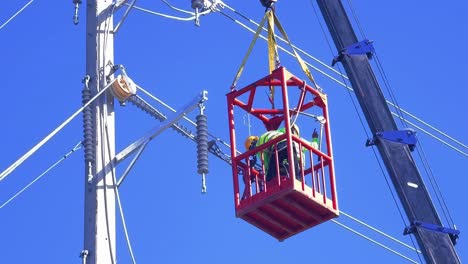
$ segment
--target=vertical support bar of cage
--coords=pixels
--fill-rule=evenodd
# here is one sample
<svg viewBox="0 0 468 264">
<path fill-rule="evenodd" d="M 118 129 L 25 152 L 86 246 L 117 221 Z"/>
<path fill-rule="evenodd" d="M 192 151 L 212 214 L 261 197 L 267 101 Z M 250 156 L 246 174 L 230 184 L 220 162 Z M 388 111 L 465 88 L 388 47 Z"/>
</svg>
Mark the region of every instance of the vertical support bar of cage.
<svg viewBox="0 0 468 264">
<path fill-rule="evenodd" d="M 309 158 L 311 170 L 311 179 L 312 195 L 315 199 L 316 195 L 316 186 L 315 182 L 316 174 L 314 167 L 314 163 L 313 159 L 314 159 L 313 151 L 311 149 L 309 152 Z"/>
<path fill-rule="evenodd" d="M 285 133 L 286 135 L 287 150 L 289 165 L 289 172 L 290 176 L 289 179 L 291 184 L 294 184 L 295 174 L 295 169 L 296 171 L 295 165 L 292 146 L 291 127 L 290 121 L 289 102 L 288 93 L 288 89 L 285 71 L 285 68 L 281 68 L 280 73 L 280 78 L 282 97 L 283 102 L 284 120 Z"/>
<path fill-rule="evenodd" d="M 259 183 L 258 175 L 256 174 L 254 175 L 255 179 L 255 192 L 256 194 L 260 192 L 261 191 Z M 250 166 L 249 169 L 250 167 L 250 172 L 252 172 L 252 168 Z M 250 174 L 250 177 L 252 177 L 252 174 Z"/>
<path fill-rule="evenodd" d="M 274 165 L 275 164 L 276 164 L 275 168 L 276 172 L 276 176 L 275 180 L 276 180 L 278 186 L 280 186 L 281 182 L 280 179 L 281 177 L 280 172 L 280 168 L 278 152 L 278 148 L 277 144 L 279 143 L 274 143 L 276 144 L 272 145 L 275 155 Z M 272 162 L 270 157 L 269 164 L 269 168 L 271 163 Z M 271 178 L 270 180 L 272 180 Z"/>
<path fill-rule="evenodd" d="M 328 108 L 326 101 L 323 108 L 323 115 L 326 121 L 325 126 L 325 130 L 327 149 L 327 155 L 331 158 L 328 162 L 329 176 L 330 185 L 331 197 L 333 209 L 338 210 L 337 194 L 336 189 L 336 183 L 335 179 L 334 166 L 333 153 L 331 135 Z"/>
<path fill-rule="evenodd" d="M 302 147 L 302 143 L 300 142 L 296 144 L 298 144 L 298 150 L 295 151 L 299 151 L 299 161 L 300 171 L 301 181 L 301 185 L 303 192 L 305 189 L 305 177 L 304 170 L 305 168 L 304 163 L 305 165 L 303 154 Z"/>
<path fill-rule="evenodd" d="M 260 159 L 262 170 L 262 177 L 263 191 L 267 191 L 266 182 L 266 176 L 265 172 L 266 166 L 265 168 L 264 160 L 265 156 L 264 155 L 264 151 L 262 150 L 258 153 L 260 153 Z"/>
<path fill-rule="evenodd" d="M 254 187 L 255 189 L 255 193 L 253 192 L 252 179 L 252 169 L 253 165 L 251 165 L 250 158 L 251 157 L 246 157 L 245 160 L 247 173 L 246 174 L 246 181 L 247 179 L 246 187 L 249 191 L 249 197 L 250 197 L 256 193 L 257 193 L 258 188 L 257 188 L 255 183 Z"/>
<path fill-rule="evenodd" d="M 321 169 L 321 178 L 322 190 L 323 200 L 323 204 L 326 204 L 327 200 L 327 190 L 326 186 L 325 171 L 325 164 L 324 166 L 325 160 L 323 156 L 320 156 Z"/>
<path fill-rule="evenodd" d="M 233 176 L 234 196 L 235 208 L 237 209 L 240 203 L 239 183 L 238 170 L 236 155 L 236 142 L 235 135 L 234 112 L 234 93 L 232 92 L 227 95 L 228 111 L 229 132 L 230 134 L 231 156 L 231 163 Z"/>
<path fill-rule="evenodd" d="M 318 169 L 317 167 L 316 174 L 316 180 L 317 192 L 321 194 L 322 194 L 320 183 L 321 174 L 322 172 L 319 167 Z M 321 156 L 317 155 L 318 161 L 320 163 L 321 161 Z M 317 164 L 317 165 L 321 165 L 319 164 Z"/>
<path fill-rule="evenodd" d="M 245 169 L 244 167 L 243 180 L 245 186 L 244 187 L 244 195 L 246 190 L 248 191 L 247 193 L 249 198 L 252 197 L 253 193 L 252 191 L 251 176 L 252 176 L 251 172 L 250 161 L 249 157 L 246 157 L 245 160 L 246 165 L 247 165 Z"/>
</svg>

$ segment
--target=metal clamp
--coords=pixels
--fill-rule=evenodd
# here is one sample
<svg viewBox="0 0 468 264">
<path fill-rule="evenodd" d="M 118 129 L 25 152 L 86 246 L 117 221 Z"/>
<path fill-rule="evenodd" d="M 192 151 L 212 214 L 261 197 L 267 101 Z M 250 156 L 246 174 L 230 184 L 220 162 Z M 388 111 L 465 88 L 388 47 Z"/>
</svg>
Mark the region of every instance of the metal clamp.
<svg viewBox="0 0 468 264">
<path fill-rule="evenodd" d="M 375 50 L 373 46 L 373 41 L 367 39 L 364 39 L 364 40 L 353 44 L 343 49 L 339 52 L 339 55 L 334 58 L 332 62 L 332 66 L 333 66 L 338 62 L 342 60 L 345 55 L 361 55 L 366 54 L 369 60 L 370 59 L 371 59 L 373 54 Z"/>
</svg>

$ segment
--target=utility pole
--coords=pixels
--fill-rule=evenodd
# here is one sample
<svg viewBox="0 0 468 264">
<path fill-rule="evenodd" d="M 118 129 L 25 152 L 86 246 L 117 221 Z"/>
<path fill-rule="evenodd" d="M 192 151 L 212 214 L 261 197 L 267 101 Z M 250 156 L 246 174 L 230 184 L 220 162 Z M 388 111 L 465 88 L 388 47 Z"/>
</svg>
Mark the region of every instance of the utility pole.
<svg viewBox="0 0 468 264">
<path fill-rule="evenodd" d="M 108 89 L 87 110 L 89 115 L 87 120 L 86 109 L 84 113 L 85 125 L 85 176 L 84 247 L 81 255 L 84 264 L 114 264 L 116 259 L 115 226 L 115 188 L 114 175 L 115 171 L 111 161 L 115 154 L 114 109 L 114 99 Z M 89 78 L 88 87 L 90 93 L 93 97 L 107 85 L 106 77 L 110 74 L 114 59 L 113 14 L 112 1 L 106 0 L 87 0 L 86 5 L 86 72 Z M 86 128 L 91 126 L 92 130 L 86 132 Z"/>
<path fill-rule="evenodd" d="M 341 60 L 369 126 L 374 136 L 375 145 L 379 151 L 411 225 L 405 232 L 414 234 L 427 263 L 452 263 L 457 264 L 461 262 L 455 250 L 451 235 L 459 231 L 444 228 L 439 217 L 413 159 L 408 145 L 393 141 L 391 137 L 385 138 L 380 135 L 402 135 L 399 131 L 389 109 L 370 64 L 366 52 L 357 55 L 353 50 L 347 53 L 348 47 L 354 47 L 359 49 L 366 44 L 355 45 L 358 41 L 341 1 L 337 0 L 317 0 L 319 6 L 340 55 Z"/>
</svg>

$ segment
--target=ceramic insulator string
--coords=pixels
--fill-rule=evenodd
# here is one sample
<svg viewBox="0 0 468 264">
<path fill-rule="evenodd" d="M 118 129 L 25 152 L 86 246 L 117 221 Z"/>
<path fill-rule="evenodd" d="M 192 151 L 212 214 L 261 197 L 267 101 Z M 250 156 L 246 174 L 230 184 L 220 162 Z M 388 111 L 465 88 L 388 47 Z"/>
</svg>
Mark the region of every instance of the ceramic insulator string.
<svg viewBox="0 0 468 264">
<path fill-rule="evenodd" d="M 209 172 L 208 163 L 208 132 L 207 119 L 206 115 L 201 114 L 196 116 L 196 121 L 197 135 L 196 139 L 197 147 L 197 166 L 199 174 L 206 174 Z"/>
<path fill-rule="evenodd" d="M 84 141 L 83 139 L 85 162 L 95 162 L 94 141 L 94 127 L 92 115 L 92 110 L 91 106 L 87 106 L 83 111 L 83 125 Z M 82 102 L 84 106 L 91 98 L 91 92 L 88 88 L 82 89 Z"/>
</svg>

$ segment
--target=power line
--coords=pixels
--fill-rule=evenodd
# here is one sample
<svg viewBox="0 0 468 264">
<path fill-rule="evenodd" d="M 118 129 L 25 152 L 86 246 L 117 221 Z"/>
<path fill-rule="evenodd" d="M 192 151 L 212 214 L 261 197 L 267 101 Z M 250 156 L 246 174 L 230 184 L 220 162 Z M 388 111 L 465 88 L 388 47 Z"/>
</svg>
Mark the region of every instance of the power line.
<svg viewBox="0 0 468 264">
<path fill-rule="evenodd" d="M 196 16 L 194 15 L 187 17 L 178 17 L 165 14 L 157 12 L 147 9 L 134 5 L 133 8 L 143 12 L 148 13 L 154 15 L 160 16 L 166 18 L 183 21 L 191 21 L 196 19 Z M 206 14 L 210 12 L 203 12 L 199 14 L 201 15 Z M 129 5 L 128 3 L 127 5 Z"/>
<path fill-rule="evenodd" d="M 113 82 L 111 82 L 98 93 L 90 100 L 74 113 L 60 125 L 48 135 L 32 148 L 9 167 L 4 171 L 0 175 L 0 181 L 6 177 L 12 172 L 27 159 L 46 143 L 62 129 L 69 123 L 88 106 L 113 84 Z"/>
<path fill-rule="evenodd" d="M 362 225 L 384 236 L 406 247 L 412 250 L 418 252 L 416 253 L 421 253 L 419 250 L 397 239 L 389 235 L 370 225 L 340 210 L 340 214 L 341 214 Z"/>
<path fill-rule="evenodd" d="M 415 261 L 408 257 L 402 254 L 395 250 L 390 248 L 375 240 L 345 225 L 333 219 L 331 219 L 331 221 L 340 226 L 351 232 L 356 234 L 373 243 L 395 254 L 413 263 L 419 264 L 418 263 L 420 262 Z"/>
<path fill-rule="evenodd" d="M 31 182 L 19 191 L 9 199 L 0 206 L 0 209 L 7 205 L 8 204 L 18 196 L 31 186 L 45 175 L 63 161 L 69 156 L 73 153 L 81 148 L 82 142 L 80 141 L 75 147 L 66 154 L 38 176 Z"/>
<path fill-rule="evenodd" d="M 0 26 L 0 30 L 4 27 L 17 16 L 26 8 L 35 0 L 31 0 L 26 4 L 18 11 L 3 24 Z"/>
</svg>

